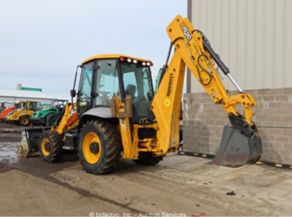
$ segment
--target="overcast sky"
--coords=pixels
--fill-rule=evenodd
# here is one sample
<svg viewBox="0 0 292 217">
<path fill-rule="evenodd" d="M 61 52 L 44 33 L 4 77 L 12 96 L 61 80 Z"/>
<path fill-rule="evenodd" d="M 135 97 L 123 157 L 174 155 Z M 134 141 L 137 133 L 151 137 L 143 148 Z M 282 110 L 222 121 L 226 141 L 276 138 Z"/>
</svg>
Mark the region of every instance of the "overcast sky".
<svg viewBox="0 0 292 217">
<path fill-rule="evenodd" d="M 42 88 L 44 93 L 61 98 L 70 98 L 70 89 L 72 89 L 76 67 L 83 60 L 97 54 L 119 53 L 153 60 L 152 74 L 156 75 L 158 70 L 165 62 L 170 42 L 166 32 L 166 27 L 177 14 L 187 17 L 187 0 L 81 0 L 0 0 L 1 4 L 0 11 L 0 76 L 0 89 L 16 89 L 16 84 L 20 83 L 25 87 Z"/>
</svg>

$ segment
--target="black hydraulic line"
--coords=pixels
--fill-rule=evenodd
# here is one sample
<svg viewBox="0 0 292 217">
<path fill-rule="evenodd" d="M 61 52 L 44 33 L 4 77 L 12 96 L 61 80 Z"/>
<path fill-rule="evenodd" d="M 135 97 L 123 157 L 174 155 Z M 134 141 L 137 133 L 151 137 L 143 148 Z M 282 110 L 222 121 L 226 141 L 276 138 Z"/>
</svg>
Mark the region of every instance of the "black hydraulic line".
<svg viewBox="0 0 292 217">
<path fill-rule="evenodd" d="M 211 46 L 210 42 L 209 41 L 206 37 L 202 32 L 198 30 L 193 30 L 192 34 L 195 31 L 196 31 L 202 36 L 203 40 L 203 45 L 204 47 L 208 52 L 212 58 L 225 75 L 228 75 L 226 74 L 230 73 L 229 69 L 220 58 L 218 54 L 215 52 Z"/>
<path fill-rule="evenodd" d="M 166 65 L 168 65 L 169 60 L 172 48 L 173 44 L 171 41 L 170 44 L 169 49 L 167 57 L 165 64 Z"/>
<path fill-rule="evenodd" d="M 202 67 L 200 63 L 200 59 L 201 57 L 205 57 L 207 60 L 208 58 L 205 54 L 201 54 L 198 58 L 198 62 L 197 60 L 199 66 L 209 77 L 209 81 L 206 83 L 205 84 L 201 77 L 201 73 L 198 68 L 197 66 L 197 69 L 200 81 L 204 86 L 206 86 L 210 84 L 212 80 L 212 75 L 207 71 L 209 70 L 207 70 L 203 67 Z"/>
<path fill-rule="evenodd" d="M 165 73 L 168 66 L 168 64 L 170 56 L 172 49 L 173 43 L 171 42 L 170 44 L 168 53 L 166 61 L 164 65 L 163 66 L 161 74 L 159 79 L 158 86 L 159 86 L 163 78 Z"/>
<path fill-rule="evenodd" d="M 203 37 L 203 43 L 204 47 L 209 53 L 213 59 L 217 64 L 224 74 L 226 75 L 231 72 L 229 70 L 229 69 L 223 62 L 220 58 L 215 52 L 208 41 Z"/>
</svg>

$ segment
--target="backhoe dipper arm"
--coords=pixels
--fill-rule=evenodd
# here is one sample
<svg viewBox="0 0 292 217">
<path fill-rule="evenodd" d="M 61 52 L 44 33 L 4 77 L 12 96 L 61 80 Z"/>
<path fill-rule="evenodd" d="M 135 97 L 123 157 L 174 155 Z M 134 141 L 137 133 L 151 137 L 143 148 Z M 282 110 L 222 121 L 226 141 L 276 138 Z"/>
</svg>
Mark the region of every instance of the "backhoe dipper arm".
<svg viewBox="0 0 292 217">
<path fill-rule="evenodd" d="M 222 104 L 229 118 L 232 125 L 235 129 L 251 138 L 257 131 L 255 124 L 250 120 L 254 114 L 250 108 L 256 106 L 256 102 L 252 96 L 243 92 L 230 75 L 229 70 L 214 51 L 206 37 L 199 31 L 194 29 L 191 23 L 188 19 L 177 16 L 170 24 L 167 28 L 167 32 L 175 49 L 174 53 L 161 81 L 156 94 L 153 100 L 152 107 L 154 113 L 159 127 L 157 134 L 158 141 L 163 150 L 178 147 L 178 139 L 179 115 L 185 70 L 186 65 L 199 82 L 215 104 Z M 215 63 L 233 83 L 239 91 L 238 95 L 230 96 L 224 86 L 218 73 L 214 67 Z M 237 111 L 236 105 L 242 105 L 244 108 L 244 116 Z"/>
</svg>

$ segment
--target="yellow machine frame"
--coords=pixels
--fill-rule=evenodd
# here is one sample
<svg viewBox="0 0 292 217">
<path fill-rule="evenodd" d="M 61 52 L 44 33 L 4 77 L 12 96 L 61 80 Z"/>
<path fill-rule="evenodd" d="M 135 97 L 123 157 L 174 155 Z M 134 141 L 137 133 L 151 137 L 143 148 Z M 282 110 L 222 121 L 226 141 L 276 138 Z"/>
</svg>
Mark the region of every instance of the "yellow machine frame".
<svg viewBox="0 0 292 217">
<path fill-rule="evenodd" d="M 58 132 L 59 135 L 63 135 L 65 131 L 74 127 L 78 125 L 79 121 L 78 120 L 78 115 L 76 109 L 75 111 L 76 105 L 77 104 L 67 103 L 65 107 L 64 113 L 58 125 L 56 126 L 52 126 L 50 130 Z M 63 142 L 65 139 L 64 135 L 62 138 Z"/>
<path fill-rule="evenodd" d="M 250 108 L 256 106 L 256 102 L 252 96 L 243 92 L 233 96 L 229 95 L 215 69 L 209 53 L 204 49 L 202 35 L 195 31 L 191 23 L 188 19 L 177 16 L 170 24 L 167 28 L 167 32 L 175 48 L 175 50 L 169 65 L 152 103 L 152 109 L 156 119 L 156 123 L 144 125 L 138 124 L 133 124 L 132 138 L 129 133 L 131 128 L 129 120 L 131 116 L 131 101 L 129 98 L 125 100 L 125 103 L 121 103 L 117 97 L 113 98 L 112 103 L 113 110 L 112 114 L 120 119 L 120 131 L 124 152 L 124 158 L 134 159 L 138 159 L 139 152 L 150 152 L 157 156 L 165 155 L 168 152 L 175 152 L 179 147 L 179 120 L 184 77 L 186 64 L 192 73 L 203 87 L 215 104 L 222 104 L 227 114 L 233 114 L 237 116 L 241 115 L 237 111 L 235 105 L 242 105 L 244 108 L 246 123 L 253 127 L 251 119 L 254 113 Z M 147 139 L 139 140 L 137 132 L 139 128 L 152 128 L 157 130 L 157 139 Z M 210 73 L 208 74 L 201 70 L 197 67 L 199 64 Z M 184 34 L 184 28 L 187 28 L 188 32 L 193 34 L 189 35 Z M 204 55 L 205 60 L 199 58 L 200 55 Z"/>
<path fill-rule="evenodd" d="M 252 96 L 243 92 L 229 74 L 229 70 L 214 52 L 203 34 L 194 28 L 188 19 L 177 16 L 166 29 L 172 44 L 175 49 L 170 62 L 166 62 L 156 93 L 153 97 L 149 91 L 147 95 L 148 99 L 152 101 L 150 114 L 136 121 L 133 117 L 133 104 L 131 95 L 126 95 L 126 99 L 120 99 L 115 93 L 111 99 L 111 116 L 108 107 L 104 116 L 97 108 L 89 107 L 85 113 L 81 112 L 79 118 L 76 109 L 77 105 L 73 103 L 73 98 L 77 96 L 77 104 L 80 92 L 76 95 L 75 85 L 78 72 L 78 68 L 84 69 L 83 65 L 77 67 L 73 88 L 71 92 L 72 104 L 67 103 L 64 113 L 57 126 L 53 126 L 51 130 L 38 134 L 42 141 L 39 147 L 40 153 L 44 160 L 48 162 L 54 162 L 61 154 L 60 149 L 76 150 L 78 144 L 79 157 L 82 166 L 87 172 L 95 174 L 105 174 L 115 167 L 122 151 L 124 159 L 133 159 L 137 164 L 154 165 L 160 161 L 166 153 L 178 151 L 179 145 L 179 125 L 181 109 L 181 102 L 186 65 L 199 82 L 215 104 L 221 104 L 229 117 L 232 127 L 225 126 L 220 146 L 215 159 L 218 165 L 240 166 L 246 163 L 255 162 L 260 156 L 262 152 L 261 145 L 261 139 L 257 135 L 257 129 L 251 119 L 254 113 L 251 109 L 257 105 Z M 215 62 L 231 80 L 239 90 L 239 94 L 230 97 L 214 67 Z M 83 61 L 83 64 L 99 59 L 117 59 L 130 62 L 134 59 L 140 61 L 142 65 L 150 66 L 152 61 L 117 54 L 94 56 Z M 24 130 L 22 151 L 29 150 L 29 136 L 30 130 Z M 236 105 L 244 106 L 244 116 L 237 111 Z M 98 96 L 98 93 L 90 92 L 91 101 Z M 69 144 L 66 148 L 60 143 Z M 119 133 L 122 143 L 120 145 Z M 38 129 L 36 134 L 43 129 Z M 92 82 L 92 88 L 96 84 Z M 171 52 L 170 48 L 168 58 Z"/>
</svg>

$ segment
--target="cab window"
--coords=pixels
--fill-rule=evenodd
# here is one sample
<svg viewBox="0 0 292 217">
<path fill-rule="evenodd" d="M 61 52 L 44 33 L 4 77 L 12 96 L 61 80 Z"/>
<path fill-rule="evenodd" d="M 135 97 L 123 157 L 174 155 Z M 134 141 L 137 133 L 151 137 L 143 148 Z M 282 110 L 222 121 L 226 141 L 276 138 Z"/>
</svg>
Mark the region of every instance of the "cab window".
<svg viewBox="0 0 292 217">
<path fill-rule="evenodd" d="M 100 60 L 97 62 L 98 66 L 96 78 L 96 88 L 97 96 L 95 99 L 95 105 L 98 106 L 110 106 L 111 104 L 111 98 L 115 95 L 119 96 L 119 88 L 118 71 L 116 65 L 116 60 L 114 59 L 108 59 L 104 60 Z"/>
</svg>

